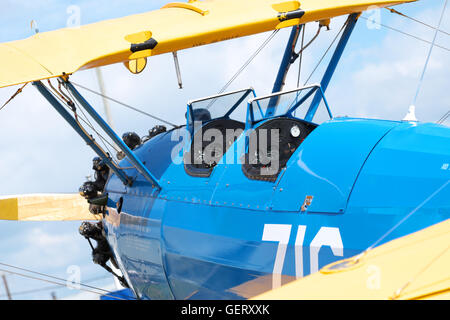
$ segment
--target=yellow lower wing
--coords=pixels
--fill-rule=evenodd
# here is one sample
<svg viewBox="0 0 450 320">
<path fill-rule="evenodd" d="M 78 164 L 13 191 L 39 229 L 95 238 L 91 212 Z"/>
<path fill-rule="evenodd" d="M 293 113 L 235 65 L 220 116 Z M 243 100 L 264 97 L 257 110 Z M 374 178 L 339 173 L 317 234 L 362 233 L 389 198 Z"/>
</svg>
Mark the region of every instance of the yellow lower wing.
<svg viewBox="0 0 450 320">
<path fill-rule="evenodd" d="M 255 297 L 252 299 L 293 299 L 297 300 L 314 299 L 450 299 L 450 219 L 443 222 L 402 238 L 387 243 L 368 252 L 360 258 L 359 262 L 353 258 L 337 262 L 327 266 L 318 272 L 274 290 Z"/>
<path fill-rule="evenodd" d="M 89 211 L 89 205 L 84 198 L 77 194 L 37 194 L 33 195 L 7 196 L 0 198 L 0 220 L 40 221 L 56 221 L 91 220 L 97 220 L 102 217 L 92 215 Z"/>
<path fill-rule="evenodd" d="M 73 28 L 69 28 L 37 34 L 27 39 L 0 44 L 0 88 L 7 86 L 71 74 L 78 70 L 102 66 L 170 52 L 296 25 L 353 13 L 361 12 L 374 7 L 384 7 L 417 0 L 305 0 L 297 1 L 275 0 L 207 0 L 203 1 L 189 0 L 189 2 L 177 2 L 168 4 L 158 10 Z"/>
</svg>

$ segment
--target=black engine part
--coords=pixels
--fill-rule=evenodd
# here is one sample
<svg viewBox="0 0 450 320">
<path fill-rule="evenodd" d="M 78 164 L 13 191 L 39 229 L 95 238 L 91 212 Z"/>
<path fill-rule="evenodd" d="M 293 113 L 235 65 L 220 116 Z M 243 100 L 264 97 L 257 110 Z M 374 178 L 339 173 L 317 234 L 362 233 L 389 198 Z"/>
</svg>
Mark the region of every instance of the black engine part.
<svg viewBox="0 0 450 320">
<path fill-rule="evenodd" d="M 129 287 L 124 277 L 123 276 L 119 276 L 106 264 L 109 260 L 113 264 L 116 269 L 118 266 L 110 246 L 109 245 L 105 236 L 102 221 L 97 222 L 99 223 L 84 222 L 80 225 L 79 230 L 80 234 L 87 239 L 92 249 L 92 258 L 94 263 L 100 265 L 109 272 L 116 276 L 123 286 Z M 92 244 L 91 239 L 97 242 L 96 248 Z"/>
</svg>

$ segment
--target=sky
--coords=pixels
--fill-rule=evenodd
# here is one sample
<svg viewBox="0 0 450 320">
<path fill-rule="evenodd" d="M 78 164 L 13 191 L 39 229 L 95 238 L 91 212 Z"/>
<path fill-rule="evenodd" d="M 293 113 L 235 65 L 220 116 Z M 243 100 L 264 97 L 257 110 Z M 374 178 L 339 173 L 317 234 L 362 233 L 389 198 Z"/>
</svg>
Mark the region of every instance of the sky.
<svg viewBox="0 0 450 320">
<path fill-rule="evenodd" d="M 91 173 L 92 159 L 95 155 L 34 88 L 30 85 L 0 112 L 0 195 L 35 193 L 74 193 Z M 430 45 L 399 33 L 369 23 L 360 18 L 326 94 L 327 100 L 334 115 L 401 120 L 406 114 L 414 96 Z M 183 124 L 187 100 L 216 94 L 271 33 L 257 35 L 190 49 L 178 53 L 184 88 L 179 90 L 172 55 L 163 55 L 149 58 L 146 70 L 138 75 L 133 75 L 121 64 L 101 68 L 107 95 L 177 124 Z M 0 262 L 34 270 L 66 279 L 71 276 L 75 266 L 80 273 L 81 281 L 95 286 L 112 288 L 112 277 L 90 261 L 90 246 L 78 233 L 79 222 L 12 222 L 0 221 Z M 33 34 L 30 24 L 33 19 L 40 32 L 63 28 L 78 20 L 82 25 L 160 8 L 166 1 L 130 0 L 125 1 L 113 0 L 3 0 L 0 15 L 0 43 L 26 38 Z M 434 47 L 421 90 L 416 103 L 416 115 L 420 121 L 435 122 L 450 109 L 450 77 L 450 51 Z M 232 90 L 252 86 L 258 95 L 270 94 L 290 29 L 280 31 L 228 89 Z M 60 298 L 93 298 L 78 291 L 65 288 L 38 291 L 24 294 L 23 292 L 53 286 L 47 283 L 7 274 L 10 289 L 15 299 L 50 299 L 52 290 Z M 110 102 L 115 128 L 119 135 L 128 131 L 135 131 L 141 136 L 159 122 Z M 301 77 L 303 83 L 344 22 L 344 16 L 332 19 L 330 31 L 322 31 L 319 37 L 304 53 Z M 365 17 L 378 17 L 382 23 L 430 41 L 435 31 L 385 10 L 364 13 Z M 436 26 L 445 0 L 422 0 L 415 3 L 398 6 L 397 10 L 429 24 Z M 72 80 L 94 90 L 99 90 L 95 70 L 86 70 L 73 75 Z M 286 89 L 297 87 L 298 63 L 292 66 L 286 82 Z M 103 111 L 102 101 L 96 95 L 80 90 L 101 115 Z M 0 105 L 16 91 L 17 86 L 0 90 Z M 450 32 L 450 9 L 447 8 L 441 27 L 444 31 Z M 317 30 L 317 23 L 307 24 L 305 40 L 311 39 Z M 450 38 L 440 33 L 435 42 L 450 49 Z M 319 82 L 326 64 L 322 64 L 308 83 Z M 4 288 L 0 282 L 0 299 L 6 299 Z"/>
</svg>

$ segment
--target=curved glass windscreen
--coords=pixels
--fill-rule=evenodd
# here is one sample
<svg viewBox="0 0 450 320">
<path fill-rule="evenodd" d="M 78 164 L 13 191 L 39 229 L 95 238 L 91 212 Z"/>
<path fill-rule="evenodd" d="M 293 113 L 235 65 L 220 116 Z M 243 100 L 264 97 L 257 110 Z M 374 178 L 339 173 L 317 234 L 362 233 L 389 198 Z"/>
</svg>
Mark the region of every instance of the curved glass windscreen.
<svg viewBox="0 0 450 320">
<path fill-rule="evenodd" d="M 305 87 L 296 89 L 253 99 L 250 104 L 250 111 L 252 114 L 252 121 L 255 122 L 272 117 L 288 115 L 293 116 L 300 119 L 304 119 L 308 111 L 309 107 L 315 98 L 315 94 L 318 93 L 321 95 L 318 103 L 320 103 L 323 97 L 327 110 L 330 111 L 320 88 L 317 84 Z M 331 112 L 328 112 L 330 118 L 332 117 Z"/>
<path fill-rule="evenodd" d="M 213 119 L 224 118 L 240 121 L 245 121 L 247 101 L 254 93 L 252 88 L 245 89 L 217 95 L 191 101 L 188 105 L 190 106 L 191 117 L 190 124 L 191 124 L 195 121 L 199 121 L 203 123 Z"/>
</svg>

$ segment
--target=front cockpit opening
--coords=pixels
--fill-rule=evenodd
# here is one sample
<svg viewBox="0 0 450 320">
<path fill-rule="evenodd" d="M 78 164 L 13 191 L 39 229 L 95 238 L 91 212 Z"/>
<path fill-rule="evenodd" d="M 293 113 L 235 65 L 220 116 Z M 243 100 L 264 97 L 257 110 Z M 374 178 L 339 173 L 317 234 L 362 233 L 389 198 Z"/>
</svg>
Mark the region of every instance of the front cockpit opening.
<svg viewBox="0 0 450 320">
<path fill-rule="evenodd" d="M 251 97 L 256 97 L 252 88 L 244 89 L 190 101 L 188 104 L 186 116 L 187 120 L 187 124 L 186 128 L 191 136 L 191 141 L 184 155 L 184 164 L 185 170 L 189 175 L 199 177 L 209 177 L 217 164 L 230 147 L 244 131 L 245 127 L 245 123 L 247 100 Z"/>
</svg>

